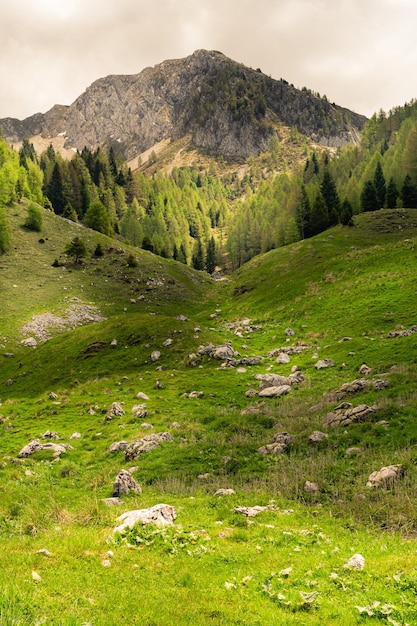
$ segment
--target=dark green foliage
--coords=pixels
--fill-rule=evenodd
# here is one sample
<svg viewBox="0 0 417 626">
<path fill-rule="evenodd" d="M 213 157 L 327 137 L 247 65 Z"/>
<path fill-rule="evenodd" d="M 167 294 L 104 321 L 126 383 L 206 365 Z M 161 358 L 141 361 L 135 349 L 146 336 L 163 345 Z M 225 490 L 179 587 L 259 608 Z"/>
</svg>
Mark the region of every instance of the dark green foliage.
<svg viewBox="0 0 417 626">
<path fill-rule="evenodd" d="M 214 237 L 211 237 L 209 241 L 207 246 L 206 259 L 206 270 L 210 275 L 214 272 L 216 265 L 216 246 L 215 242 Z"/>
<path fill-rule="evenodd" d="M 87 248 L 85 242 L 79 237 L 77 236 L 67 245 L 65 250 L 66 254 L 74 259 L 74 263 L 79 264 L 83 258 L 87 257 Z"/>
<path fill-rule="evenodd" d="M 24 223 L 24 227 L 30 230 L 38 232 L 42 231 L 42 213 L 41 209 L 37 206 L 32 203 L 28 208 L 27 217 Z"/>
<path fill-rule="evenodd" d="M 352 206 L 349 200 L 345 199 L 342 204 L 341 211 L 341 216 L 340 220 L 342 225 L 352 225 L 353 210 Z"/>
<path fill-rule="evenodd" d="M 204 256 L 202 244 L 200 239 L 198 239 L 195 244 L 194 249 L 194 251 L 192 257 L 192 265 L 194 269 L 199 270 L 204 270 L 205 266 L 204 260 Z"/>
<path fill-rule="evenodd" d="M 363 211 L 375 211 L 379 209 L 380 205 L 378 199 L 376 190 L 373 181 L 366 181 L 362 191 L 361 198 L 361 206 Z"/>
<path fill-rule="evenodd" d="M 399 191 L 398 193 L 397 187 L 393 178 L 391 176 L 387 189 L 386 202 L 387 208 L 391 209 L 396 208 L 397 200 L 399 196 Z"/>
<path fill-rule="evenodd" d="M 55 212 L 59 215 L 63 214 L 66 204 L 66 199 L 64 193 L 64 189 L 62 177 L 61 168 L 58 162 L 55 161 L 49 181 L 45 188 L 45 195 L 47 196 L 51 203 Z"/>
<path fill-rule="evenodd" d="M 326 229 L 329 225 L 329 214 L 326 202 L 321 192 L 319 192 L 316 197 L 311 210 L 310 221 L 310 226 L 311 234 L 314 235 L 319 233 Z"/>
<path fill-rule="evenodd" d="M 404 180 L 401 190 L 401 196 L 404 208 L 417 208 L 417 187 L 412 181 L 411 177 L 408 173 Z"/>
<path fill-rule="evenodd" d="M 94 251 L 94 256 L 97 257 L 102 257 L 104 254 L 102 247 L 100 243 L 97 243 L 96 247 Z"/>
<path fill-rule="evenodd" d="M 385 178 L 382 169 L 381 163 L 378 162 L 375 172 L 374 179 L 374 183 L 377 200 L 379 207 L 377 208 L 384 208 L 386 201 L 386 196 L 387 194 Z"/>
</svg>

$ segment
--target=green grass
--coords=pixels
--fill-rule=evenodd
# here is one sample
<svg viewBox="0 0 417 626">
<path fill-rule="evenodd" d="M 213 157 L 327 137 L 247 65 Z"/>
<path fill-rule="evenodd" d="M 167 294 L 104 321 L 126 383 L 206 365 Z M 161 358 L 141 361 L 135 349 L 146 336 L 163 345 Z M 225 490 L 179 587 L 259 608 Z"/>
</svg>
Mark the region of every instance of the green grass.
<svg viewBox="0 0 417 626">
<path fill-rule="evenodd" d="M 4 303 L 0 317 L 0 464 L 1 624 L 158 624 L 312 624 L 413 623 L 413 603 L 416 589 L 415 546 L 417 489 L 416 364 L 417 334 L 389 339 L 389 331 L 415 326 L 416 211 L 385 211 L 357 216 L 354 228 L 337 227 L 312 239 L 257 257 L 220 285 L 182 265 L 127 246 L 45 212 L 42 234 L 23 231 L 24 206 L 12 208 L 13 250 L 0 258 L 1 286 Z M 363 362 L 372 368 L 368 380 L 384 379 L 389 385 L 380 391 L 369 388 L 344 400 L 376 407 L 370 422 L 327 429 L 328 438 L 319 446 L 308 441 L 313 430 L 324 430 L 323 419 L 340 401 L 334 392 L 358 377 Z M 112 529 L 120 512 L 166 502 L 177 508 L 178 520 L 168 535 L 144 533 L 139 547 L 113 542 Z M 97 307 L 106 320 L 59 333 L 35 349 L 22 347 L 22 327 L 42 312 L 64 315 L 74 298 Z M 270 372 L 288 375 L 294 365 L 300 367 L 306 379 L 281 399 L 248 398 L 245 391 L 259 386 L 253 374 Z M 202 345 L 229 342 L 241 356 L 262 355 L 262 362 L 239 371 L 203 356 L 195 367 L 188 358 Z M 175 439 L 129 463 L 122 453 L 108 453 L 111 442 L 132 441 L 151 432 L 167 432 Z M 56 463 L 47 451 L 16 461 L 20 448 L 49 429 L 57 432 L 61 440 L 74 446 Z M 142 496 L 125 496 L 123 507 L 107 508 L 101 500 L 110 496 L 116 473 L 137 464 L 136 479 L 143 487 Z M 88 257 L 81 266 L 51 267 L 55 257 L 64 262 L 63 250 L 76 233 L 86 240 L 91 255 L 99 241 L 106 253 L 103 258 Z M 370 473 L 383 465 L 401 463 L 404 475 L 391 489 L 371 491 L 365 486 Z M 263 512 L 250 523 L 232 510 L 238 505 L 266 504 L 271 501 L 295 513 Z M 257 450 L 285 430 L 294 438 L 289 450 L 280 456 L 258 454 Z M 267 355 L 273 348 L 307 344 L 307 348 L 283 366 Z M 367 564 L 363 572 L 345 571 L 342 566 L 355 551 L 364 554 Z M 132 413 L 139 391 L 148 394 L 146 419 L 135 419 Z M 258 329 L 236 335 L 229 325 L 247 317 Z M 126 414 L 108 421 L 105 416 L 113 402 L 121 402 Z M 318 372 L 315 357 L 334 359 L 335 366 Z M 237 496 L 214 498 L 217 488 L 235 488 Z M 305 480 L 319 483 L 316 495 L 304 492 Z M 137 269 L 126 267 L 127 256 L 133 251 L 139 261 Z M 102 566 L 108 550 L 115 552 L 109 568 Z M 300 593 L 319 592 L 309 604 Z M 347 447 L 361 448 L 355 456 L 346 456 Z M 153 364 L 150 354 L 159 349 L 161 358 Z M 43 580 L 34 582 L 31 572 L 36 570 Z M 53 556 L 35 554 L 46 547 Z M 189 398 L 191 391 L 203 392 L 201 397 Z M 288 326 L 295 331 L 293 338 L 285 335 Z M 152 424 L 152 431 L 142 428 L 143 421 Z M 176 319 L 179 314 L 188 315 L 188 322 Z M 82 438 L 69 440 L 76 430 Z M 292 566 L 288 577 L 280 572 Z M 253 406 L 257 413 L 243 412 Z"/>
</svg>

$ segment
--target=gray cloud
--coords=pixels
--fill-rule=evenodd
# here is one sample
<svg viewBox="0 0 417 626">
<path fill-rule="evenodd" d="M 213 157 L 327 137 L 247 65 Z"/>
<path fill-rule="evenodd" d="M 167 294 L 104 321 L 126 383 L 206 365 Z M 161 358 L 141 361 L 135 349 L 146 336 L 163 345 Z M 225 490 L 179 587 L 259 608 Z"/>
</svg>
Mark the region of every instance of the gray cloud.
<svg viewBox="0 0 417 626">
<path fill-rule="evenodd" d="M 135 73 L 170 58 L 181 58 L 200 48 L 215 49 L 238 61 L 261 70 L 275 78 L 284 78 L 298 87 L 306 86 L 355 111 L 369 115 L 381 109 L 388 110 L 417 96 L 417 48 L 414 32 L 417 15 L 417 3 L 413 0 L 199 0 L 72 0 L 0 0 L 0 78 L 2 89 L 0 116 L 25 117 L 39 111 L 47 111 L 54 103 L 69 104 L 95 80 L 109 74 Z"/>
</svg>

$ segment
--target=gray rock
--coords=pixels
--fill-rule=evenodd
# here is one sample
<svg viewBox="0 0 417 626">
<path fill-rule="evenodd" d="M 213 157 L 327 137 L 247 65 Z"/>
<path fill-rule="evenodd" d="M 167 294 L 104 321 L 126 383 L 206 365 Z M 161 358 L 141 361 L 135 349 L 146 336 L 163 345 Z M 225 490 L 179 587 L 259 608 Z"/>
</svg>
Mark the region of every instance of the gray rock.
<svg viewBox="0 0 417 626">
<path fill-rule="evenodd" d="M 118 441 L 120 442 L 115 442 L 110 445 L 107 452 L 114 453 L 125 450 L 128 445 L 128 441 Z"/>
<path fill-rule="evenodd" d="M 131 528 L 140 522 L 143 525 L 151 523 L 158 525 L 172 525 L 176 517 L 176 512 L 174 507 L 164 504 L 158 504 L 147 509 L 128 511 L 117 518 L 118 526 L 114 529 L 114 533 L 123 533 L 126 529 Z"/>
<path fill-rule="evenodd" d="M 275 386 L 262 389 L 259 393 L 259 397 L 279 397 L 288 394 L 291 390 L 291 386 L 289 385 L 282 385 L 278 386 Z"/>
<path fill-rule="evenodd" d="M 295 334 L 294 329 L 293 331 L 290 327 L 286 328 L 285 333 L 286 336 L 291 337 L 289 336 L 294 336 Z"/>
<path fill-rule="evenodd" d="M 42 439 L 45 439 L 58 440 L 60 439 L 57 433 L 54 431 L 47 430 L 42 436 Z"/>
<path fill-rule="evenodd" d="M 172 442 L 174 441 L 171 435 L 165 431 L 161 433 L 154 433 L 147 435 L 141 439 L 133 442 L 127 445 L 125 449 L 125 457 L 126 461 L 136 460 L 141 454 L 148 452 L 158 447 L 161 442 Z"/>
<path fill-rule="evenodd" d="M 368 481 L 366 486 L 372 488 L 387 488 L 392 487 L 393 483 L 397 481 L 401 474 L 402 467 L 399 463 L 399 465 L 391 465 L 384 467 L 377 471 L 372 472 L 368 477 Z"/>
<path fill-rule="evenodd" d="M 304 491 L 307 493 L 318 493 L 320 490 L 319 486 L 317 483 L 306 480 L 304 484 Z"/>
<path fill-rule="evenodd" d="M 140 486 L 135 480 L 131 474 L 131 473 L 126 470 L 121 470 L 117 476 L 114 482 L 112 495 L 115 497 L 122 495 L 125 495 L 132 491 L 139 494 L 143 492 Z"/>
<path fill-rule="evenodd" d="M 277 358 L 276 360 L 277 364 L 288 364 L 290 361 L 290 357 L 287 353 L 283 352 L 281 352 Z"/>
<path fill-rule="evenodd" d="M 150 358 L 153 363 L 159 360 L 161 355 L 160 351 L 156 350 L 154 350 L 151 354 Z"/>
<path fill-rule="evenodd" d="M 108 411 L 107 415 L 112 418 L 114 417 L 123 416 L 125 413 L 121 403 L 117 402 L 113 402 L 111 406 Z"/>
<path fill-rule="evenodd" d="M 346 569 L 363 570 L 365 566 L 365 561 L 364 557 L 360 554 L 354 554 L 343 566 L 344 569 Z"/>
<path fill-rule="evenodd" d="M 214 495 L 217 496 L 224 496 L 235 495 L 236 491 L 230 488 L 221 488 L 217 490 Z"/>
<path fill-rule="evenodd" d="M 330 367 L 334 367 L 335 363 L 332 359 L 321 359 L 315 364 L 315 368 L 318 370 L 324 369 Z"/>
<path fill-rule="evenodd" d="M 145 393 L 141 392 L 139 392 L 136 396 L 137 399 L 139 399 L 147 401 L 149 400 L 149 398 Z"/>
<path fill-rule="evenodd" d="M 323 421 L 323 427 L 347 426 L 352 423 L 355 423 L 369 421 L 375 412 L 375 408 L 369 406 L 365 404 L 362 404 L 355 407 L 351 407 L 345 410 L 335 410 L 326 415 Z"/>
<path fill-rule="evenodd" d="M 327 439 L 329 435 L 320 431 L 316 430 L 309 436 L 309 441 L 313 443 L 320 443 Z"/>
<path fill-rule="evenodd" d="M 21 449 L 18 455 L 19 458 L 26 458 L 39 451 L 52 451 L 54 457 L 59 457 L 60 455 L 65 453 L 69 450 L 73 450 L 72 445 L 64 443 L 62 444 L 58 444 L 50 442 L 45 443 L 41 443 L 39 439 L 34 439 Z"/>
<path fill-rule="evenodd" d="M 37 343 L 36 339 L 32 337 L 30 337 L 21 341 L 21 344 L 25 347 L 36 348 L 38 344 Z"/>
<path fill-rule="evenodd" d="M 102 500 L 107 506 L 112 507 L 116 506 L 123 505 L 123 501 L 118 497 L 112 497 L 110 498 L 106 498 Z"/>
<path fill-rule="evenodd" d="M 372 370 L 371 369 L 370 367 L 365 364 L 362 364 L 360 368 L 358 373 L 362 376 L 366 376 L 370 374 Z"/>
</svg>

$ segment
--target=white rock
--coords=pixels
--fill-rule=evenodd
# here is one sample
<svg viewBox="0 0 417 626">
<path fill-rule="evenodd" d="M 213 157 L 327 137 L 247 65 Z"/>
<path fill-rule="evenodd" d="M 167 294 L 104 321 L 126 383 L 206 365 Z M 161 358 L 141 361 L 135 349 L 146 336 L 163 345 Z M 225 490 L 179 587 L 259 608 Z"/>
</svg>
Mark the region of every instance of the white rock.
<svg viewBox="0 0 417 626">
<path fill-rule="evenodd" d="M 147 509 L 136 510 L 128 511 L 117 518 L 117 522 L 122 522 L 114 529 L 114 533 L 118 532 L 122 532 L 127 528 L 132 528 L 137 523 L 147 524 L 152 523 L 159 525 L 172 525 L 176 517 L 176 512 L 174 507 L 164 504 L 158 504 Z"/>
<path fill-rule="evenodd" d="M 364 569 L 365 565 L 365 561 L 364 557 L 360 554 L 355 554 L 342 566 L 346 569 L 351 569 L 360 570 Z"/>
</svg>

